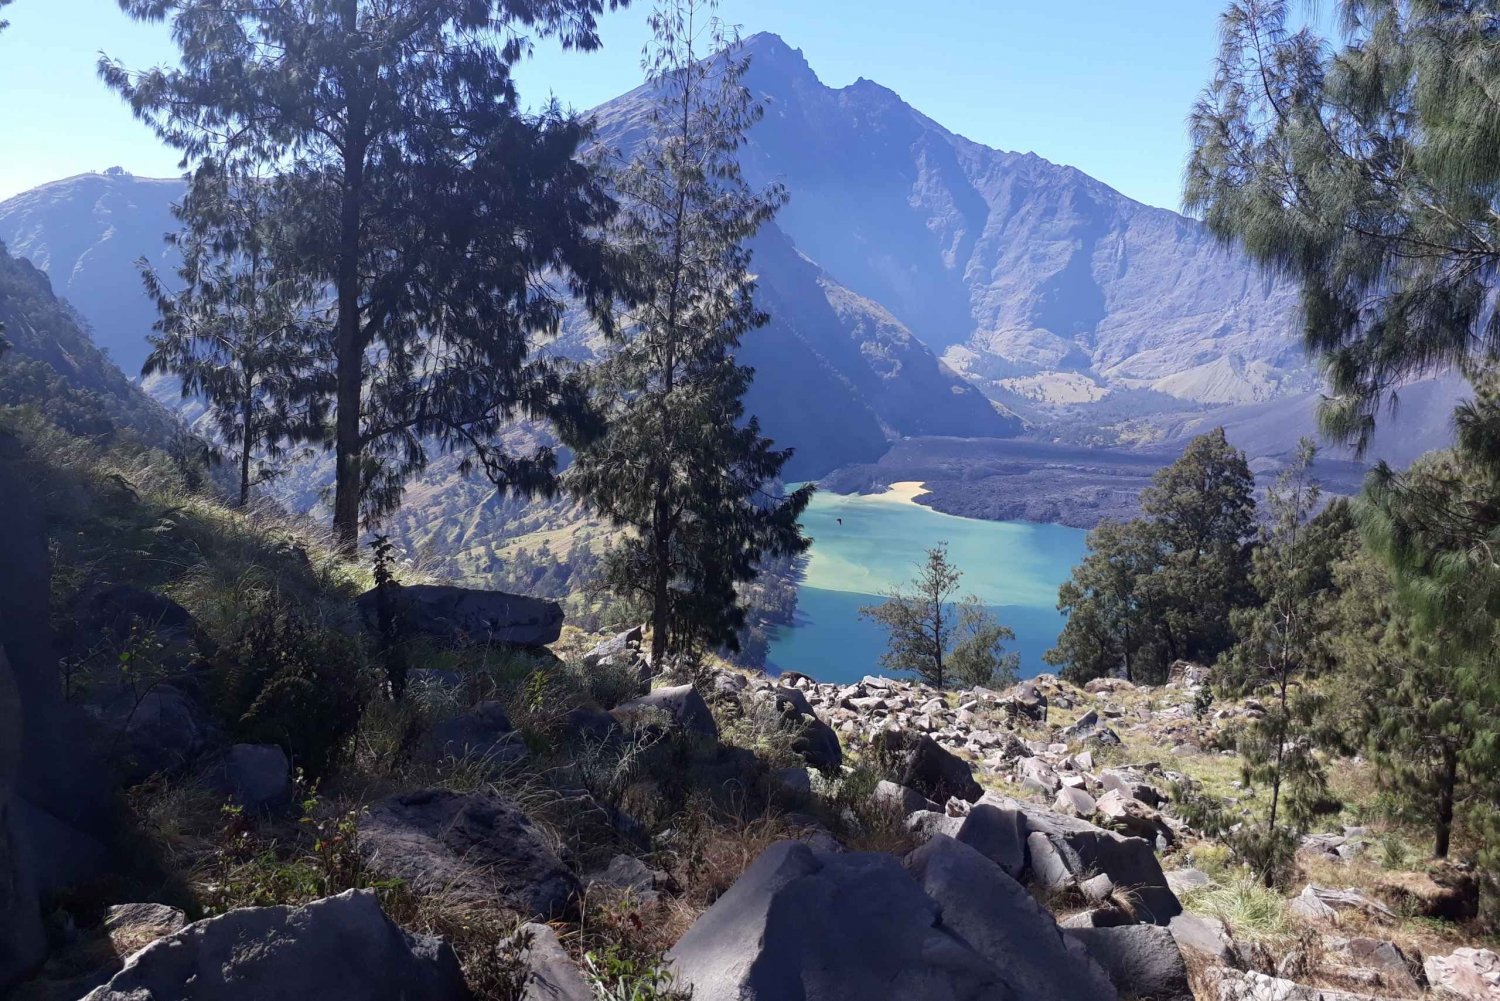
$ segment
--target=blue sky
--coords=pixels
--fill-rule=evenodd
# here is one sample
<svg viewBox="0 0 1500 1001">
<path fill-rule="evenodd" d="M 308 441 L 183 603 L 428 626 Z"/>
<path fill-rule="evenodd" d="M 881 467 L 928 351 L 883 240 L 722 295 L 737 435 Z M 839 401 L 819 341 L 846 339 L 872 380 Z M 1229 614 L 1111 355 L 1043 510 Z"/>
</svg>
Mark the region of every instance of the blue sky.
<svg viewBox="0 0 1500 1001">
<path fill-rule="evenodd" d="M 1032 153 L 1079 168 L 1147 204 L 1177 208 L 1187 147 L 1185 120 L 1195 96 L 1211 72 L 1221 0 L 930 0 L 914 5 L 908 0 L 723 0 L 722 15 L 748 33 L 772 30 L 800 49 L 825 82 L 840 87 L 862 76 L 883 83 L 941 124 L 985 145 Z M 18 0 L 5 12 L 13 27 L 0 36 L 0 200 L 54 178 L 119 165 L 138 175 L 163 176 L 176 173 L 177 154 L 163 147 L 95 77 L 95 60 L 101 50 L 135 67 L 171 59 L 167 26 L 131 23 L 111 0 Z M 605 18 L 603 51 L 589 54 L 563 53 L 544 41 L 520 74 L 523 96 L 538 101 L 553 93 L 565 104 L 587 109 L 638 84 L 649 4 L 638 3 Z"/>
</svg>

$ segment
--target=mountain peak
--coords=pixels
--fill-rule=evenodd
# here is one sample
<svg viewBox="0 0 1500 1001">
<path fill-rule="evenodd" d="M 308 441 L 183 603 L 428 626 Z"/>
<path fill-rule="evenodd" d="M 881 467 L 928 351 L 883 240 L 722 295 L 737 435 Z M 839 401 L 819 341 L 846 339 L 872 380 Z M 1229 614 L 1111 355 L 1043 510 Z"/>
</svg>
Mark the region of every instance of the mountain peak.
<svg viewBox="0 0 1500 1001">
<path fill-rule="evenodd" d="M 772 73 L 788 77 L 810 77 L 816 81 L 816 75 L 802 50 L 791 46 L 780 36 L 772 32 L 760 32 L 743 39 L 743 52 L 751 58 L 751 65 L 756 73 Z"/>
</svg>

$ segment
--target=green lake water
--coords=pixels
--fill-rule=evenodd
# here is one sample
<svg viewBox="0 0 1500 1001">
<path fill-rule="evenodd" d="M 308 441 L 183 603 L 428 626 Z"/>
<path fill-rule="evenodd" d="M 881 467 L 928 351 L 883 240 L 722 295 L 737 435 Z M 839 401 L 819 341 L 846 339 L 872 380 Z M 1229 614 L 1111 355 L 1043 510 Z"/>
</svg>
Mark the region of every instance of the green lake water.
<svg viewBox="0 0 1500 1001">
<path fill-rule="evenodd" d="M 878 658 L 885 648 L 885 632 L 875 623 L 858 615 L 860 607 L 878 602 L 882 592 L 909 582 L 929 547 L 946 541 L 950 558 L 963 572 L 960 594 L 975 593 L 1018 637 L 1006 647 L 1020 653 L 1022 678 L 1048 670 L 1040 656 L 1054 644 L 1063 622 L 1056 608 L 1057 589 L 1085 553 L 1085 531 L 1056 525 L 976 520 L 948 515 L 891 497 L 847 495 L 818 492 L 803 517 L 803 526 L 813 540 L 806 576 L 799 590 L 796 625 L 778 629 L 769 649 L 769 666 L 775 670 L 795 670 L 826 682 L 848 682 L 879 672 Z"/>
</svg>

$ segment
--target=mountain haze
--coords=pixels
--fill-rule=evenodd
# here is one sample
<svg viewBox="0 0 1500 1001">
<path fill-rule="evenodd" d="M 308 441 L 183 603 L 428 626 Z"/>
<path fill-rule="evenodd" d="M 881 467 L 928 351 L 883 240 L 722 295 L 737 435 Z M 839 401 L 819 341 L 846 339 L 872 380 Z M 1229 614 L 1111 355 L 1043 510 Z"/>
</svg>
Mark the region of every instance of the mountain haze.
<svg viewBox="0 0 1500 1001">
<path fill-rule="evenodd" d="M 1265 279 L 1244 257 L 1223 247 L 1196 221 L 1133 201 L 1080 171 L 1025 154 L 990 149 L 951 133 L 882 86 L 864 79 L 840 90 L 823 85 L 803 56 L 775 35 L 759 34 L 746 41 L 752 61 L 746 81 L 767 111 L 743 156 L 748 177 L 760 182 L 781 180 L 793 195 L 777 222 L 801 251 L 839 282 L 881 306 L 992 397 L 1004 400 L 1021 388 L 1062 386 L 1081 375 L 1099 389 L 1153 389 L 1173 397 L 1209 404 L 1244 403 L 1314 386 L 1300 347 L 1296 290 Z M 649 124 L 649 92 L 642 87 L 596 110 L 602 138 L 627 147 Z"/>
</svg>

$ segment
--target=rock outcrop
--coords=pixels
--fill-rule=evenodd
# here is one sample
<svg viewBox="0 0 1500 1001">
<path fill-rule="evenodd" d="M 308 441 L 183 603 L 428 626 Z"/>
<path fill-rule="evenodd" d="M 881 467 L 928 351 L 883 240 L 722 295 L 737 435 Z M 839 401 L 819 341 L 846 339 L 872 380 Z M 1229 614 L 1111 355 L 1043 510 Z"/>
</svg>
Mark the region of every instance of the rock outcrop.
<svg viewBox="0 0 1500 1001">
<path fill-rule="evenodd" d="M 422 637 L 445 645 L 494 644 L 523 647 L 540 647 L 556 642 L 562 632 L 563 610 L 556 602 L 527 596 L 447 585 L 408 585 L 394 589 L 392 598 L 397 630 L 403 637 Z M 377 590 L 373 589 L 357 598 L 358 607 L 370 629 L 378 628 Z"/>
<path fill-rule="evenodd" d="M 865 1001 L 872 998 L 900 998 L 904 1001 L 976 1001 L 1007 996 L 1001 971 L 943 925 L 940 910 L 892 855 L 858 853 L 818 854 L 801 842 L 786 841 L 770 846 L 688 931 L 667 955 L 677 976 L 697 997 L 743 1001 Z"/>
<path fill-rule="evenodd" d="M 470 996 L 451 948 L 440 939 L 409 934 L 391 922 L 381 909 L 372 891 L 350 891 L 297 908 L 284 906 L 240 909 L 190 925 L 142 949 L 105 985 L 90 993 L 85 1001 L 267 1001 L 271 999 L 314 998 L 325 1001 L 469 1001 Z"/>
<path fill-rule="evenodd" d="M 443 894 L 461 903 L 480 906 L 503 905 L 540 921 L 575 915 L 581 886 L 576 876 L 550 851 L 527 816 L 510 801 L 496 794 L 425 790 L 391 796 L 373 807 L 359 825 L 359 848 L 371 869 L 385 877 L 403 879 L 420 894 Z"/>
</svg>

